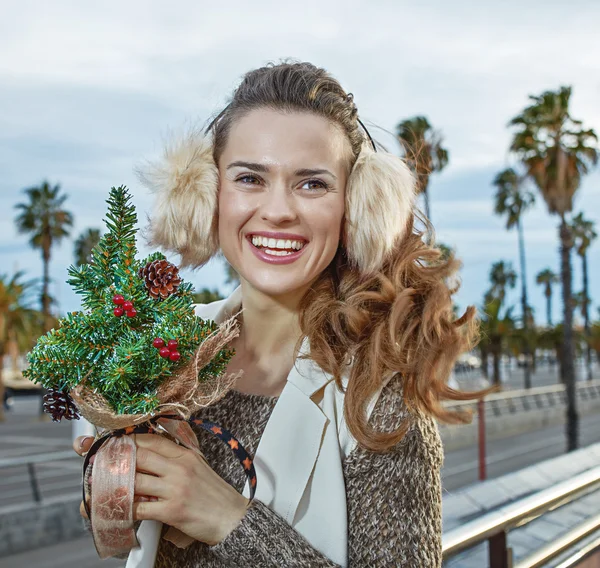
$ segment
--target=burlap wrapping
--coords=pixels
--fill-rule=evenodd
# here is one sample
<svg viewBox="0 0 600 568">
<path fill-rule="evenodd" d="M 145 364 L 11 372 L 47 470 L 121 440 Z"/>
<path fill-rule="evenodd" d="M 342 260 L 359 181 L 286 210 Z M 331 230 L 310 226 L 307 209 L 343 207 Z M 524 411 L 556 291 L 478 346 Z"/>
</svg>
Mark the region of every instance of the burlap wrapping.
<svg viewBox="0 0 600 568">
<path fill-rule="evenodd" d="M 102 395 L 88 387 L 85 378 L 78 386 L 71 390 L 71 395 L 77 406 L 81 415 L 98 428 L 105 430 L 115 430 L 143 423 L 155 416 L 162 414 L 177 414 L 186 420 L 200 409 L 210 405 L 222 398 L 236 383 L 243 371 L 208 378 L 201 381 L 198 378 L 199 372 L 224 348 L 240 334 L 236 315 L 224 322 L 211 334 L 200 345 L 191 361 L 165 380 L 157 390 L 159 405 L 154 412 L 146 414 L 116 414 Z"/>
<path fill-rule="evenodd" d="M 201 381 L 197 378 L 201 370 L 212 361 L 219 351 L 227 346 L 240 333 L 236 315 L 225 321 L 199 345 L 190 362 L 166 379 L 157 390 L 158 406 L 154 412 L 146 414 L 117 415 L 109 405 L 104 397 L 87 386 L 85 380 L 71 391 L 71 395 L 77 406 L 81 415 L 101 430 L 112 431 L 142 424 L 155 417 L 167 414 L 175 414 L 186 420 L 199 410 L 221 399 L 234 385 L 243 372 L 210 377 Z M 89 497 L 91 504 L 91 520 L 94 542 L 100 558 L 105 558 L 126 552 L 138 544 L 134 529 L 134 523 L 132 510 L 135 490 L 136 452 L 135 444 L 128 435 L 109 439 L 97 450 L 94 466 L 94 490 Z M 194 433 L 189 424 L 178 420 L 159 418 L 158 423 L 165 434 L 203 457 Z M 194 540 L 171 526 L 163 537 L 179 547 L 188 546 Z"/>
</svg>

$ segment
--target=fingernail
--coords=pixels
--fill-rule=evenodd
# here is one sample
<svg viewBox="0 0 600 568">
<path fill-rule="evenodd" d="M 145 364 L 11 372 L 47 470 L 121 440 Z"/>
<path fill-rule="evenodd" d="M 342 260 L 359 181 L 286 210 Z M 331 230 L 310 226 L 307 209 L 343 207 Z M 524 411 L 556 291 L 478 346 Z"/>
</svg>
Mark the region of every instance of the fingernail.
<svg viewBox="0 0 600 568">
<path fill-rule="evenodd" d="M 84 445 L 90 440 L 94 438 L 88 436 L 84 436 L 80 441 L 80 448 L 83 449 Z"/>
</svg>

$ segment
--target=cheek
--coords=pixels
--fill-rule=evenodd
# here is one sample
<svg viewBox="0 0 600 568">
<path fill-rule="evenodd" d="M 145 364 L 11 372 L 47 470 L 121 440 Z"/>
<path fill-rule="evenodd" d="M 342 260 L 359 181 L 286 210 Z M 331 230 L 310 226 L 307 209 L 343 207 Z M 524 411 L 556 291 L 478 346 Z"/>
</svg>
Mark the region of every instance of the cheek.
<svg viewBox="0 0 600 568">
<path fill-rule="evenodd" d="M 218 224 L 219 238 L 227 240 L 236 236 L 240 226 L 252 215 L 253 207 L 247 198 L 238 192 L 229 190 L 228 186 L 224 186 L 219 190 L 218 205 Z"/>
<path fill-rule="evenodd" d="M 320 203 L 310 207 L 304 212 L 304 218 L 308 220 L 308 223 L 311 227 L 313 234 L 318 235 L 330 241 L 333 239 L 337 241 L 341 235 L 341 229 L 343 221 L 345 208 L 343 203 L 337 201 L 329 203 Z"/>
</svg>

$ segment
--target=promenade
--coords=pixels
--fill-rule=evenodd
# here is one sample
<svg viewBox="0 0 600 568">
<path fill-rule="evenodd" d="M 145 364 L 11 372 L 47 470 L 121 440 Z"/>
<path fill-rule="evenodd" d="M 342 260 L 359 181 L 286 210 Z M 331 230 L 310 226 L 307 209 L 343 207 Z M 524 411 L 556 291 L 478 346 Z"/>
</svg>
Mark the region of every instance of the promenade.
<svg viewBox="0 0 600 568">
<path fill-rule="evenodd" d="M 7 422 L 0 424 L 0 458 L 8 458 L 71 450 L 72 424 L 68 422 L 55 423 L 40 420 L 38 415 L 39 401 L 38 397 L 15 397 L 13 409 L 7 413 Z M 539 430 L 488 442 L 487 472 L 490 479 L 518 470 L 543 460 L 562 455 L 564 451 L 564 425 L 556 425 Z M 17 568 L 28 566 L 39 568 L 111 568 L 124 565 L 123 561 L 98 559 L 90 535 L 70 541 L 29 551 L 0 559 L 0 568 Z M 42 500 L 79 491 L 81 475 L 81 459 L 73 452 L 71 456 L 55 461 L 49 461 L 35 466 L 36 476 Z M 444 497 L 477 481 L 478 471 L 477 447 L 473 445 L 467 448 L 446 452 L 444 466 L 442 472 Z M 0 470 L 0 512 L 10 506 L 33 502 L 33 493 L 27 468 L 20 466 Z M 580 440 L 583 447 L 600 441 L 600 412 L 581 417 Z M 540 370 L 535 378 L 537 386 L 556 383 L 552 369 Z M 518 369 L 506 386 L 521 388 Z"/>
</svg>

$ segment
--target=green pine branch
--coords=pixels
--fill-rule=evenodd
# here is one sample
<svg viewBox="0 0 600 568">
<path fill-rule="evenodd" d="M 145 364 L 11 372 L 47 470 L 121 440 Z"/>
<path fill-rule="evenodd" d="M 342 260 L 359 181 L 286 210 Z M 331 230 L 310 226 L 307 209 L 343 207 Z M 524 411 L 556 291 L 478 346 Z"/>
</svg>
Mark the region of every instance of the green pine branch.
<svg viewBox="0 0 600 568">
<path fill-rule="evenodd" d="M 137 217 L 127 189 L 122 186 L 110 190 L 105 222 L 108 229 L 92 252 L 91 263 L 69 268 L 69 283 L 82 298 L 82 305 L 86 311 L 72 312 L 60 320 L 59 327 L 42 337 L 28 356 L 30 364 L 23 374 L 29 379 L 46 387 L 67 391 L 85 380 L 88 387 L 103 395 L 116 413 L 150 413 L 158 406 L 157 390 L 161 383 L 189 361 L 202 341 L 218 327 L 214 322 L 202 320 L 194 314 L 193 286 L 183 281 L 176 292 L 165 299 L 156 299 L 150 296 L 138 271 L 150 262 L 166 259 L 162 253 L 156 251 L 140 262 L 135 257 L 137 251 L 135 242 Z M 232 350 L 224 349 L 199 375 L 199 381 L 222 373 L 233 354 Z M 161 357 L 152 342 L 158 336 L 167 343 L 171 339 L 177 339 L 180 358 L 177 362 Z M 116 293 L 133 303 L 137 312 L 135 317 L 115 316 L 113 299 Z"/>
</svg>

